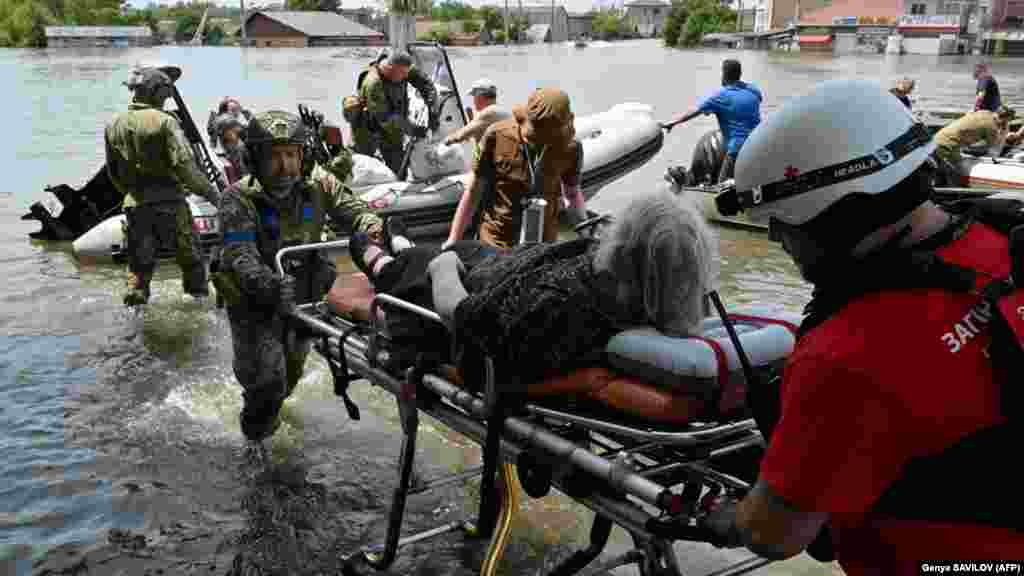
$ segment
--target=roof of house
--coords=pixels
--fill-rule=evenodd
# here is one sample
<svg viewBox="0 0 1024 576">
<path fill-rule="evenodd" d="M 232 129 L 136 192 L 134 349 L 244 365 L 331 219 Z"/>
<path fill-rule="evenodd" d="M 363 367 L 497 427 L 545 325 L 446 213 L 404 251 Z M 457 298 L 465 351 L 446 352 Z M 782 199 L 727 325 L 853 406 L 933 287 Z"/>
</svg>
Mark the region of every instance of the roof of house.
<svg viewBox="0 0 1024 576">
<path fill-rule="evenodd" d="M 48 26 L 44 28 L 46 37 L 150 37 L 152 34 L 151 30 L 145 26 Z"/>
<path fill-rule="evenodd" d="M 800 18 L 800 24 L 832 25 L 834 17 L 846 17 L 854 15 L 865 18 L 876 18 L 880 17 L 896 19 L 903 13 L 902 4 L 889 0 L 838 0 L 830 6 L 821 8 L 811 11 L 802 11 Z"/>
<path fill-rule="evenodd" d="M 269 12 L 259 11 L 253 13 L 247 18 L 247 22 L 258 14 L 270 19 L 276 21 L 309 37 L 332 37 L 345 36 L 368 37 L 383 37 L 384 34 L 333 12 L 319 11 L 304 11 L 300 12 L 284 11 L 275 11 Z"/>
</svg>

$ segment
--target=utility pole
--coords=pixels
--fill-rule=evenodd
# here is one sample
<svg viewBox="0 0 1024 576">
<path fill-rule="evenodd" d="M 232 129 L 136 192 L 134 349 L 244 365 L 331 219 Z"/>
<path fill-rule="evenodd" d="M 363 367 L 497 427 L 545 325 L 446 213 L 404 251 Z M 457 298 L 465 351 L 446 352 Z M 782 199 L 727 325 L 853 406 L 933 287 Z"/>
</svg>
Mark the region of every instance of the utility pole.
<svg viewBox="0 0 1024 576">
<path fill-rule="evenodd" d="M 519 5 L 519 12 L 517 24 L 517 39 L 516 43 L 518 44 L 520 41 L 519 35 L 524 31 L 518 29 L 518 25 L 523 24 L 523 15 L 522 0 L 519 0 L 518 7 Z"/>
<path fill-rule="evenodd" d="M 737 24 L 736 31 L 737 33 L 742 32 L 742 22 L 743 18 L 742 7 L 742 0 L 737 0 Z"/>
<path fill-rule="evenodd" d="M 241 20 L 241 42 L 242 46 L 247 46 L 246 23 L 246 17 L 245 0 L 240 0 L 241 14 L 240 16 Z"/>
<path fill-rule="evenodd" d="M 505 0 L 505 12 L 504 16 L 505 28 L 505 46 L 509 45 L 510 24 L 509 19 L 509 15 L 508 0 Z"/>
<path fill-rule="evenodd" d="M 555 2 L 556 1 L 552 0 L 551 7 L 551 25 L 549 30 L 550 38 L 550 42 L 553 43 L 555 42 L 554 32 L 555 28 Z"/>
</svg>

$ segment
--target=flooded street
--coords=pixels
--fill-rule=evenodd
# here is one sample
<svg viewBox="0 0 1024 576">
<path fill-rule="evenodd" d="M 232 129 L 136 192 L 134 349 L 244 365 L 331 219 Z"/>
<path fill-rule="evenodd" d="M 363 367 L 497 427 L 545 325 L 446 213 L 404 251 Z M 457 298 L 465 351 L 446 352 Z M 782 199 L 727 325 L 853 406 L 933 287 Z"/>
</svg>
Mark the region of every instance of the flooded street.
<svg viewBox="0 0 1024 576">
<path fill-rule="evenodd" d="M 0 51 L 0 74 L 9 81 L 2 97 L 9 121 L 0 148 L 4 177 L 0 191 L 0 417 L 0 575 L 107 574 L 337 574 L 342 555 L 383 539 L 401 434 L 392 397 L 361 382 L 351 387 L 364 419 L 353 423 L 336 397 L 324 362 L 312 354 L 306 375 L 283 410 L 284 423 L 271 442 L 271 466 L 265 467 L 246 451 L 238 422 L 242 392 L 232 373 L 230 336 L 225 312 L 182 295 L 178 270 L 170 260 L 160 265 L 150 306 L 143 313 L 127 312 L 121 303 L 126 274 L 122 267 L 81 265 L 71 255 L 69 245 L 46 245 L 28 240 L 38 223 L 18 220 L 49 184 L 82 185 L 103 162 L 103 125 L 128 104 L 130 94 L 122 84 L 137 60 L 161 58 L 184 69 L 178 86 L 202 132 L 208 112 L 224 95 L 235 95 L 252 111 L 306 104 L 341 124 L 339 100 L 353 91 L 356 74 L 374 52 L 333 48 L 281 49 L 162 47 L 152 49 Z M 857 75 L 888 81 L 907 74 L 916 79 L 915 107 L 967 108 L 973 101 L 972 57 L 890 56 L 820 56 L 815 54 L 665 50 L 656 40 L 610 44 L 597 42 L 582 51 L 566 45 L 450 49 L 450 56 L 460 91 L 481 75 L 497 82 L 500 103 L 522 103 L 535 87 L 555 85 L 569 92 L 577 117 L 603 111 L 621 102 L 651 103 L 662 120 L 685 110 L 720 83 L 720 60 L 731 56 L 743 62 L 744 78 L 762 87 L 767 113 L 819 80 Z M 768 303 L 800 311 L 810 294 L 788 258 L 762 234 L 719 227 L 722 260 L 721 293 L 727 304 Z M 534 575 L 586 542 L 591 516 L 566 498 L 553 496 L 523 503 L 500 573 Z M 714 117 L 702 117 L 668 133 L 663 150 L 644 167 L 600 191 L 590 208 L 610 211 L 633 191 L 660 184 L 666 167 L 688 162 L 698 137 L 717 126 Z M 453 535 L 403 549 L 389 574 L 478 574 L 484 546 Z M 477 448 L 437 426 L 420 435 L 417 475 L 428 477 L 477 465 Z M 474 492 L 455 486 L 409 498 L 407 530 L 427 528 L 475 511 Z M 744 551 L 720 551 L 705 545 L 678 546 L 687 573 L 699 575 L 750 555 Z M 1021 61 L 999 59 L 992 64 L 1005 101 L 1020 107 Z M 757 574 L 831 574 L 839 569 L 802 557 L 763 569 Z M 622 551 L 628 539 L 616 528 L 608 553 Z"/>
</svg>

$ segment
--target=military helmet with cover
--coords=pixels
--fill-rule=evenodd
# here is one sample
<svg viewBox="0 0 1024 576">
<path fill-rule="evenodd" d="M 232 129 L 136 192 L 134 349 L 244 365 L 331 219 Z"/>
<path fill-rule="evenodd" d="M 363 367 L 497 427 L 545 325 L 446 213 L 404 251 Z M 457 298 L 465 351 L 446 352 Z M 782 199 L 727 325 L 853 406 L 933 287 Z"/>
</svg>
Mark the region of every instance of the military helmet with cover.
<svg viewBox="0 0 1024 576">
<path fill-rule="evenodd" d="M 282 110 L 272 110 L 255 115 L 248 124 L 246 131 L 245 140 L 248 146 L 252 147 L 268 144 L 305 144 L 307 137 L 307 129 L 298 115 Z"/>
<path fill-rule="evenodd" d="M 172 86 L 181 75 L 181 68 L 160 62 L 140 63 L 135 66 L 129 79 L 123 83 L 134 93 L 134 100 L 157 106 L 162 106 L 165 100 L 170 97 Z"/>
<path fill-rule="evenodd" d="M 309 132 L 298 115 L 282 110 L 270 110 L 253 116 L 246 127 L 244 139 L 257 176 L 266 191 L 271 197 L 282 200 L 290 196 L 297 183 L 302 179 L 302 175 L 269 175 L 271 146 L 284 144 L 297 145 L 304 148 Z M 311 167 L 309 162 L 303 161 L 303 174 L 307 174 Z"/>
</svg>

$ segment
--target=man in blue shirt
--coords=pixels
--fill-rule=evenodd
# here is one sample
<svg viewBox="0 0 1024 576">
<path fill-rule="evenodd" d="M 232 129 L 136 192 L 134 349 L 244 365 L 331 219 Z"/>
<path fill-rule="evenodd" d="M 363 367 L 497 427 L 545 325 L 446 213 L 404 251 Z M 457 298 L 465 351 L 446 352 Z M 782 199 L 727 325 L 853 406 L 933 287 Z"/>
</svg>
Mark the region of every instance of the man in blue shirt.
<svg viewBox="0 0 1024 576">
<path fill-rule="evenodd" d="M 761 117 L 760 106 L 763 99 L 761 91 L 754 85 L 741 81 L 741 65 L 737 60 L 724 60 L 722 67 L 722 88 L 715 94 L 699 102 L 696 108 L 673 118 L 669 125 L 682 124 L 701 114 L 715 114 L 726 145 L 726 152 L 719 174 L 719 182 L 733 178 L 735 160 L 743 144 L 749 135 L 760 122 Z"/>
<path fill-rule="evenodd" d="M 997 112 L 1001 105 L 1001 99 L 998 85 L 996 81 L 992 76 L 988 65 L 984 63 L 977 63 L 974 72 L 974 77 L 977 81 L 976 94 L 975 111 L 980 110 L 987 110 L 993 112 Z"/>
</svg>

